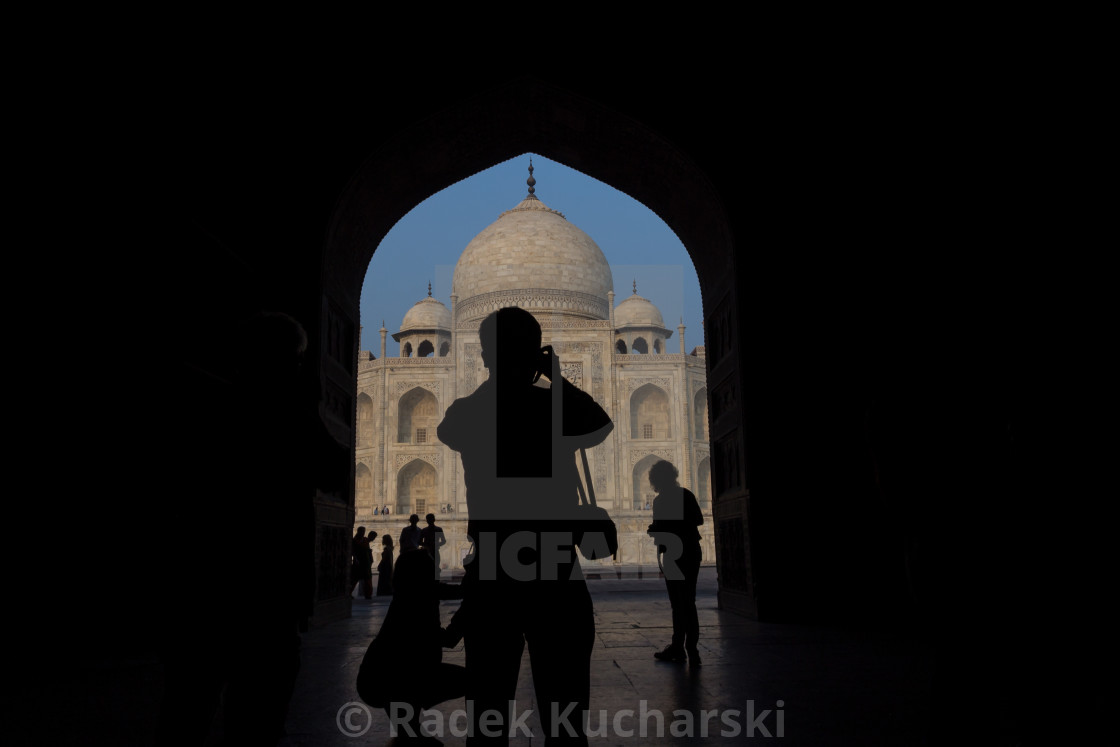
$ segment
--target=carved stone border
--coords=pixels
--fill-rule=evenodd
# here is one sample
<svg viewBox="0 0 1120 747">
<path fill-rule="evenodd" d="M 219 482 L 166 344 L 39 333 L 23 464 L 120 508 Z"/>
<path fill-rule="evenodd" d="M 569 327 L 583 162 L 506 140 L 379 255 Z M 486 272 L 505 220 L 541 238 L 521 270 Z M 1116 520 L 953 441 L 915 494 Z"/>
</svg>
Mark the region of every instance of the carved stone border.
<svg viewBox="0 0 1120 747">
<path fill-rule="evenodd" d="M 591 294 L 553 289 L 529 288 L 528 289 L 496 291 L 477 295 L 460 301 L 456 305 L 456 317 L 459 322 L 485 317 L 490 313 L 506 306 L 517 306 L 529 311 L 575 314 L 585 315 L 599 320 L 606 319 L 609 315 L 608 303 L 606 299 Z"/>
<path fill-rule="evenodd" d="M 401 468 L 412 461 L 419 459 L 428 463 L 438 470 L 442 461 L 440 452 L 425 452 L 409 453 L 397 453 L 394 458 L 395 467 L 393 471 L 400 472 Z"/>
<path fill-rule="evenodd" d="M 639 462 L 648 456 L 657 456 L 666 461 L 674 462 L 675 455 L 672 449 L 657 449 L 653 450 L 645 449 L 631 449 L 630 454 L 630 466 L 631 470 Z"/>
<path fill-rule="evenodd" d="M 666 390 L 667 395 L 672 387 L 673 377 L 644 377 L 640 378 L 626 378 L 628 394 L 632 394 L 634 390 L 648 384 L 652 384 Z"/>
</svg>

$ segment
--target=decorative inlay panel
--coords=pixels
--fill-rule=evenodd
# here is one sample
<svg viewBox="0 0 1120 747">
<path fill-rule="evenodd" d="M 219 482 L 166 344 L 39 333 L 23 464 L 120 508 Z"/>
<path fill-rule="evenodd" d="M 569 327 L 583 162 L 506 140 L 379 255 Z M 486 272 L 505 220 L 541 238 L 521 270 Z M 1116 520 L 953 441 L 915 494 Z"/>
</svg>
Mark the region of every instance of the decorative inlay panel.
<svg viewBox="0 0 1120 747">
<path fill-rule="evenodd" d="M 562 368 L 564 364 L 564 356 L 574 354 L 591 355 L 591 389 L 578 383 L 577 386 L 590 394 L 602 406 L 606 407 L 606 400 L 605 379 L 603 363 L 604 344 L 597 342 L 567 342 L 556 345 L 556 353 L 560 357 Z"/>
<path fill-rule="evenodd" d="M 707 320 L 707 329 L 706 348 L 708 355 L 709 365 L 713 366 L 718 363 L 730 352 L 734 332 L 732 325 L 733 321 L 729 310 L 729 302 L 726 297 Z"/>
<path fill-rule="evenodd" d="M 657 377 L 655 378 L 637 378 L 627 379 L 627 391 L 631 393 L 636 389 L 647 384 L 653 384 L 667 390 L 671 388 L 672 384 L 672 377 Z"/>
<path fill-rule="evenodd" d="M 624 354 L 614 353 L 612 356 L 612 361 L 617 364 L 639 364 L 646 363 L 685 362 L 690 356 L 678 354 Z"/>
<path fill-rule="evenodd" d="M 480 319 L 503 307 L 517 306 L 531 312 L 572 314 L 587 316 L 599 320 L 607 318 L 609 311 L 606 298 L 584 293 L 551 289 L 529 288 L 531 289 L 496 291 L 475 296 L 460 301 L 455 308 L 458 322 Z"/>
<path fill-rule="evenodd" d="M 421 452 L 417 453 L 399 453 L 395 455 L 395 469 L 398 470 L 409 462 L 418 459 L 425 461 L 438 469 L 441 463 L 441 454 L 438 452 Z"/>
<path fill-rule="evenodd" d="M 583 389 L 583 361 L 576 361 L 564 362 L 562 359 L 560 364 L 562 376 L 579 389 Z"/>
<path fill-rule="evenodd" d="M 713 470 L 713 476 L 715 480 L 715 489 L 716 495 L 721 495 L 726 492 L 742 485 L 740 462 L 740 446 L 738 434 L 733 432 L 711 445 L 717 457 L 716 464 L 719 470 Z"/>
<path fill-rule="evenodd" d="M 376 360 L 360 362 L 359 371 L 377 370 L 387 367 L 394 368 L 398 366 L 413 366 L 444 367 L 449 370 L 452 366 L 452 356 L 450 355 L 439 357 L 435 356 L 427 357 L 394 357 L 388 356 Z"/>
<path fill-rule="evenodd" d="M 396 393 L 398 397 L 407 391 L 417 387 L 423 388 L 429 390 L 436 396 L 437 400 L 441 400 L 441 383 L 438 381 L 428 381 L 406 380 L 404 381 L 399 381 L 395 383 Z"/>
<path fill-rule="evenodd" d="M 711 389 L 710 404 L 712 414 L 711 418 L 712 422 L 718 421 L 723 415 L 732 410 L 736 406 L 737 396 L 737 381 L 735 377 L 729 377 Z"/>
<path fill-rule="evenodd" d="M 327 307 L 325 348 L 329 356 L 338 363 L 348 372 L 352 371 L 354 328 L 353 322 L 341 312 L 334 302 L 330 302 Z"/>
<path fill-rule="evenodd" d="M 338 422 L 345 424 L 349 430 L 351 415 L 354 410 L 353 400 L 349 392 L 337 383 L 327 379 L 323 388 L 323 397 L 325 408 Z"/>
<path fill-rule="evenodd" d="M 653 450 L 643 449 L 632 449 L 630 453 L 630 466 L 632 467 L 644 458 L 651 455 L 657 456 L 666 461 L 674 462 L 675 456 L 673 450 L 669 449 L 657 449 Z"/>
<path fill-rule="evenodd" d="M 467 343 L 463 346 L 464 352 L 464 366 L 461 374 L 466 387 L 467 393 L 472 392 L 477 388 L 476 377 L 476 373 L 481 355 L 481 343 Z"/>
</svg>

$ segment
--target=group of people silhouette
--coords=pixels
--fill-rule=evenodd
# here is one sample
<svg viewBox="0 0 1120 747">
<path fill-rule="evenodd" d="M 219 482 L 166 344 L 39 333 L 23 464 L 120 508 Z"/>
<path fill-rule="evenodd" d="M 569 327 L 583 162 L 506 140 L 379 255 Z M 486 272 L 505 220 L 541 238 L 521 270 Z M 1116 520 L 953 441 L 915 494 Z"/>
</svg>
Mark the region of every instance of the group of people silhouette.
<svg viewBox="0 0 1120 747">
<path fill-rule="evenodd" d="M 367 535 L 365 526 L 358 526 L 352 539 L 351 552 L 350 593 L 352 596 L 360 586 L 362 596 L 367 600 L 373 597 L 373 542 L 378 534 L 372 531 Z M 409 517 L 409 524 L 401 532 L 399 544 L 400 552 L 423 549 L 433 558 L 434 572 L 438 577 L 440 566 L 440 549 L 446 542 L 443 530 L 435 524 L 435 517 L 432 513 L 426 516 L 427 526 L 422 529 L 418 527 L 419 517 L 415 513 Z M 394 544 L 391 536 L 385 534 L 382 538 L 382 551 L 377 567 L 377 596 L 394 595 L 393 575 L 394 571 Z"/>
<path fill-rule="evenodd" d="M 610 417 L 592 397 L 561 377 L 559 360 L 550 347 L 541 347 L 541 326 L 530 313 L 518 308 L 502 308 L 485 319 L 480 328 L 483 361 L 491 376 L 473 393 L 452 403 L 437 430 L 440 441 L 459 453 L 463 466 L 469 517 L 467 533 L 473 543 L 461 585 L 439 581 L 439 548 L 443 538 L 430 513 L 426 530 L 418 529 L 416 514 L 400 536 L 400 555 L 392 575 L 394 596 L 380 631 L 369 646 L 357 679 L 357 691 L 368 704 L 385 709 L 400 738 L 425 739 L 419 731 L 420 711 L 456 697 L 468 698 L 469 744 L 508 743 L 514 716 L 514 698 L 523 650 L 528 646 L 535 692 L 546 743 L 586 744 L 582 715 L 589 708 L 591 657 L 595 636 L 592 602 L 576 550 L 589 526 L 577 508 L 581 485 L 575 453 L 603 442 L 614 427 Z M 704 522 L 694 494 L 678 485 L 675 466 L 662 461 L 651 470 L 650 481 L 657 493 L 649 532 L 658 546 L 673 612 L 674 636 L 669 646 L 655 655 L 661 661 L 700 664 L 695 596 L 700 560 L 699 526 Z M 442 662 L 442 649 L 462 642 L 465 647 L 465 667 Z M 446 629 L 441 626 L 439 600 L 463 600 Z M 550 387 L 536 385 L 542 376 L 550 381 Z"/>
</svg>

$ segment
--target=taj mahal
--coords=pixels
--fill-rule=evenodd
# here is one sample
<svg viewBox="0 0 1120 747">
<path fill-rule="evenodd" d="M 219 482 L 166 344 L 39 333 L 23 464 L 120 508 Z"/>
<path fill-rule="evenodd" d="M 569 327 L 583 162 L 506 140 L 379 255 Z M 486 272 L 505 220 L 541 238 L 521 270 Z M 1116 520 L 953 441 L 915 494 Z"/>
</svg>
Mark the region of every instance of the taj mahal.
<svg viewBox="0 0 1120 747">
<path fill-rule="evenodd" d="M 518 306 L 531 312 L 542 325 L 542 344 L 552 345 L 561 363 L 563 377 L 590 394 L 610 415 L 616 426 L 605 442 L 587 452 L 596 501 L 610 512 L 620 531 L 617 557 L 583 564 L 656 565 L 655 546 L 646 533 L 654 494 L 647 477 L 651 465 L 664 458 L 679 469 L 681 484 L 695 492 L 706 520 L 701 529 L 704 564 L 714 563 L 705 355 L 702 345 L 686 352 L 684 324 L 676 326 L 676 341 L 656 305 L 638 294 L 635 280 L 630 295 L 616 303 L 612 273 L 604 253 L 591 237 L 537 197 L 530 164 L 527 196 L 471 240 L 456 263 L 448 305 L 429 294 L 413 305 L 392 337 L 399 346 L 396 357 L 387 352 L 388 329 L 381 325 L 379 353 L 359 351 L 355 468 L 355 524 L 396 538 L 410 514 L 434 514 L 448 541 L 440 558 L 445 569 L 458 569 L 469 548 L 464 480 L 458 454 L 439 442 L 435 431 L 450 403 L 473 392 L 489 375 L 481 360 L 478 327 L 487 314 L 506 306 Z"/>
</svg>

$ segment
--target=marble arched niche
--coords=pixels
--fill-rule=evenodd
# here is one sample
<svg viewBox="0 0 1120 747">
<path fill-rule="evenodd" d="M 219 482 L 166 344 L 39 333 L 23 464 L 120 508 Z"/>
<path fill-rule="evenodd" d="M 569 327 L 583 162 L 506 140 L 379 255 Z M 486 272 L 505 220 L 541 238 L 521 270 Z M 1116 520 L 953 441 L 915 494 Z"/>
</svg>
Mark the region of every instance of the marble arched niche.
<svg viewBox="0 0 1120 747">
<path fill-rule="evenodd" d="M 373 446 L 374 413 L 374 404 L 372 399 L 368 394 L 362 393 L 357 398 L 357 431 L 356 444 L 359 448 Z"/>
<path fill-rule="evenodd" d="M 358 508 L 371 508 L 373 505 L 373 479 L 371 471 L 365 464 L 360 463 L 356 465 L 355 474 L 355 503 Z"/>
<path fill-rule="evenodd" d="M 404 465 L 397 475 L 397 499 L 396 512 L 404 516 L 415 513 L 421 516 L 432 511 L 438 502 L 438 477 L 434 466 L 421 459 L 415 459 Z"/>
<path fill-rule="evenodd" d="M 695 493 L 701 510 L 709 510 L 711 499 L 711 480 L 710 457 L 705 457 L 699 464 L 697 470 L 697 483 Z"/>
<path fill-rule="evenodd" d="M 653 384 L 645 384 L 634 391 L 630 398 L 631 439 L 646 439 L 663 440 L 671 438 L 669 397 L 664 390 Z"/>
<path fill-rule="evenodd" d="M 433 393 L 421 387 L 416 387 L 403 394 L 399 401 L 398 413 L 397 443 L 431 443 L 435 441 L 435 432 L 439 422 L 438 403 Z M 424 437 L 422 441 L 417 437 L 422 429 Z"/>
<path fill-rule="evenodd" d="M 653 465 L 662 460 L 661 456 L 654 454 L 650 454 L 638 461 L 633 468 L 632 477 L 631 507 L 635 509 L 644 509 L 647 502 L 652 505 L 656 493 L 649 481 L 649 472 Z"/>
<path fill-rule="evenodd" d="M 708 409 L 707 388 L 705 387 L 698 390 L 694 396 L 693 406 L 694 414 L 694 439 L 709 441 Z"/>
</svg>

